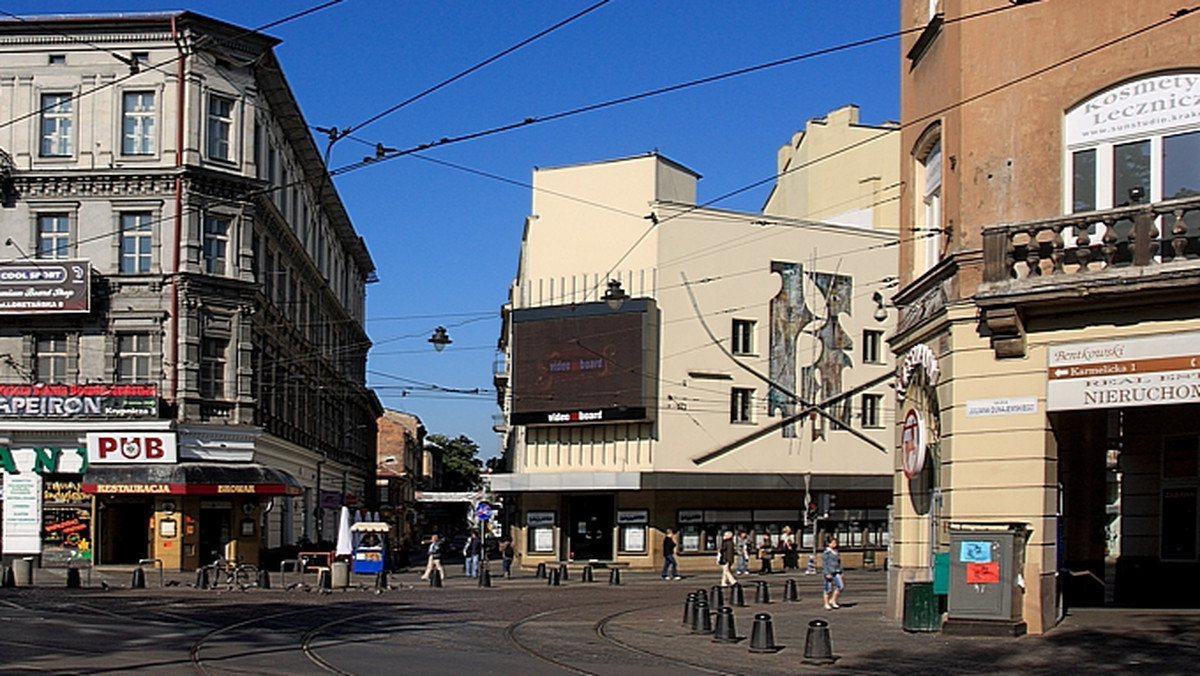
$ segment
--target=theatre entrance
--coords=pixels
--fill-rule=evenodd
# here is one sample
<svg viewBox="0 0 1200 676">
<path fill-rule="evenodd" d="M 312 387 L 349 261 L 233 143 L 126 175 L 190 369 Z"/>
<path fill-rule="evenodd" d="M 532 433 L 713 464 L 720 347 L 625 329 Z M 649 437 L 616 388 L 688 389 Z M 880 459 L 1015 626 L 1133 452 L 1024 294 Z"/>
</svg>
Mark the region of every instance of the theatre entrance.
<svg viewBox="0 0 1200 676">
<path fill-rule="evenodd" d="M 611 561 L 614 555 L 613 542 L 613 533 L 615 524 L 614 499 L 613 495 L 576 495 L 567 497 L 566 512 L 567 537 L 566 542 L 568 559 L 586 561 L 590 560 Z"/>
</svg>

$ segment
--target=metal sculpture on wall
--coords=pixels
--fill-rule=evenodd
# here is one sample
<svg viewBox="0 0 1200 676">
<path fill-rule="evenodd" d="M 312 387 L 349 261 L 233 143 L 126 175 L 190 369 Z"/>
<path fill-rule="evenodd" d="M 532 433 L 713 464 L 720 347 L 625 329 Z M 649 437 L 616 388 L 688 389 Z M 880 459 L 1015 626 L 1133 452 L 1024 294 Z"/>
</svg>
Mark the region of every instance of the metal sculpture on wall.
<svg viewBox="0 0 1200 676">
<path fill-rule="evenodd" d="M 840 315 L 851 315 L 852 277 L 833 273 L 805 272 L 801 264 L 774 261 L 770 269 L 781 276 L 781 290 L 770 302 L 770 333 L 769 364 L 771 380 L 787 390 L 796 391 L 799 335 L 806 331 L 814 337 L 816 346 L 811 360 L 800 369 L 800 398 L 805 401 L 823 401 L 842 392 L 843 370 L 853 365 L 850 354 L 854 342 L 840 324 Z M 796 402 L 778 388 L 771 386 L 768 396 L 768 415 L 773 416 L 778 411 L 784 418 L 794 415 Z M 827 316 L 821 318 L 811 310 L 804 294 L 804 281 L 806 277 L 823 297 Z M 851 401 L 847 399 L 839 404 L 832 416 L 850 425 Z M 825 429 L 823 419 L 814 420 L 813 435 L 823 438 Z M 790 424 L 783 428 L 783 437 L 796 437 L 795 426 Z"/>
</svg>

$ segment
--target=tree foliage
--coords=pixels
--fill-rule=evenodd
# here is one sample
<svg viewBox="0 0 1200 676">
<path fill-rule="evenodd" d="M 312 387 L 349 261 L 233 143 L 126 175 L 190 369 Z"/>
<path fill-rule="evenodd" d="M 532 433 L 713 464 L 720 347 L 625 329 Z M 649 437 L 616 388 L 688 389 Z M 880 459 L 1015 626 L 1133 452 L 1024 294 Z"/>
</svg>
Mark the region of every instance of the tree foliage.
<svg viewBox="0 0 1200 676">
<path fill-rule="evenodd" d="M 481 462 L 477 457 L 480 447 L 464 434 L 452 439 L 444 435 L 432 434 L 426 437 L 426 442 L 441 449 L 443 472 L 441 489 L 448 491 L 469 491 L 479 489 L 481 485 L 480 476 Z"/>
</svg>

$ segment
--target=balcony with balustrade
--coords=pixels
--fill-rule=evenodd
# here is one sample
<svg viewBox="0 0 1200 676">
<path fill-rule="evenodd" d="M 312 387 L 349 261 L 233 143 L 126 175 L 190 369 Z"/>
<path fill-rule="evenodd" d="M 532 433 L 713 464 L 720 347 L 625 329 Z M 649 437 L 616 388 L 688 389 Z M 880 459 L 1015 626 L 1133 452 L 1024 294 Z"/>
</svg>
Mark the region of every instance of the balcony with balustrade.
<svg viewBox="0 0 1200 676">
<path fill-rule="evenodd" d="M 983 232 L 984 276 L 975 298 L 991 336 L 993 349 L 999 357 L 1022 357 L 1025 347 L 1025 324 L 1033 317 L 1063 316 L 1077 313 L 1153 311 L 1169 317 L 1189 303 L 1200 306 L 1200 197 L 1184 198 L 987 227 Z"/>
</svg>

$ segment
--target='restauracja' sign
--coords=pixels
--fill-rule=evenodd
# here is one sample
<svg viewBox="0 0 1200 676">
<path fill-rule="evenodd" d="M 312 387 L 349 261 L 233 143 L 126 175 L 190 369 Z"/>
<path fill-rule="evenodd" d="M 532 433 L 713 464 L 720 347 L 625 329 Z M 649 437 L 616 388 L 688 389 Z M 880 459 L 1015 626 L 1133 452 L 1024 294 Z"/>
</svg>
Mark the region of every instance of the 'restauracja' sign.
<svg viewBox="0 0 1200 676">
<path fill-rule="evenodd" d="M 155 385 L 132 384 L 18 384 L 14 385 L 0 385 L 0 417 L 17 418 L 39 418 L 114 417 L 125 418 L 157 416 L 157 389 Z"/>
</svg>

